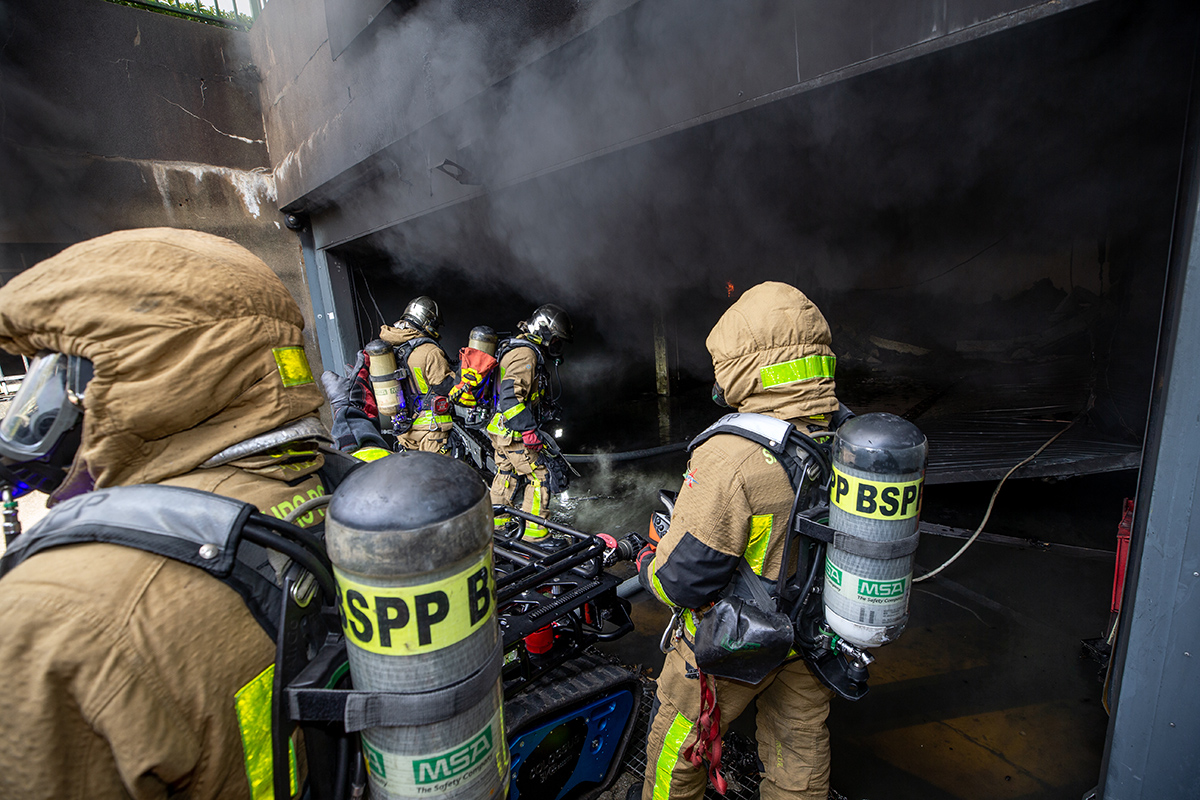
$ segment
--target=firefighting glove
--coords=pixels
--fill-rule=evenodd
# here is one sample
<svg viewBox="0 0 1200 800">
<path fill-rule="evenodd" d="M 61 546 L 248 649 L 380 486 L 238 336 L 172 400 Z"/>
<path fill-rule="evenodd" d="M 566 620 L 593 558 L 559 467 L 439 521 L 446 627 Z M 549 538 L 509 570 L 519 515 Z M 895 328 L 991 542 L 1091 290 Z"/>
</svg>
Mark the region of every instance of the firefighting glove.
<svg viewBox="0 0 1200 800">
<path fill-rule="evenodd" d="M 350 390 L 352 379 L 327 370 L 322 373 L 321 384 L 331 407 L 331 411 L 335 414 L 350 403 Z"/>
<path fill-rule="evenodd" d="M 543 444 L 536 430 L 530 430 L 522 433 L 522 439 L 526 448 L 532 451 L 537 451 L 541 449 Z"/>
<path fill-rule="evenodd" d="M 655 556 L 656 550 L 655 545 L 649 544 L 644 547 L 638 554 L 636 561 L 639 583 L 649 594 L 654 595 L 652 583 L 651 566 Z"/>
</svg>

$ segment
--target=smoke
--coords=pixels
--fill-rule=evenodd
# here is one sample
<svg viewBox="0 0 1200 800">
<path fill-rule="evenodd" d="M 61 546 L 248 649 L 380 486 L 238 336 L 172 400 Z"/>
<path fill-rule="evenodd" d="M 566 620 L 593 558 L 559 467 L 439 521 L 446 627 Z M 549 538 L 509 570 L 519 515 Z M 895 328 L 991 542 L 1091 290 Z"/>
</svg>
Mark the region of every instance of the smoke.
<svg viewBox="0 0 1200 800">
<path fill-rule="evenodd" d="M 464 12 L 464 4 L 420 4 L 379 36 L 377 47 L 419 70 L 384 61 L 397 105 L 387 111 L 422 133 L 425 159 L 396 162 L 407 181 L 380 181 L 350 201 L 355 206 L 415 207 L 416 196 L 452 198 L 462 190 L 450 176 L 427 167 L 450 158 L 486 190 L 478 198 L 388 228 L 361 241 L 356 256 L 406 286 L 431 271 L 459 276 L 473 288 L 461 301 L 480 313 L 489 293 L 526 298 L 523 308 L 499 311 L 515 321 L 540 302 L 557 302 L 595 332 L 610 358 L 648 359 L 653 319 L 664 319 L 686 370 L 706 372 L 702 340 L 723 309 L 747 287 L 768 278 L 793 283 L 817 299 L 828 315 L 927 344 L 981 336 L 967 312 L 961 331 L 930 331 L 954 309 L 1011 300 L 1044 278 L 1065 293 L 1078 286 L 1098 296 L 1113 287 L 1097 257 L 1098 241 L 1125 240 L 1144 248 L 1147 229 L 1168 215 L 1184 88 L 1169 58 L 1145 63 L 1164 35 L 1110 10 L 1045 21 L 608 153 L 603 146 L 627 133 L 686 120 L 708 94 L 734 96 L 746 76 L 710 75 L 708 84 L 681 73 L 685 66 L 655 59 L 655 53 L 679 54 L 684 43 L 713 44 L 713 28 L 738 23 L 717 38 L 745 43 L 764 21 L 749 10 L 738 18 L 706 5 L 675 15 L 640 4 L 627 8 L 579 4 L 574 13 L 522 28 L 520 13 Z M 1046 320 L 1029 319 L 1012 336 L 1030 333 Z M 1164 245 L 1167 227 L 1159 223 L 1155 248 Z"/>
<path fill-rule="evenodd" d="M 683 465 L 687 456 L 680 455 L 674 459 L 679 465 L 652 467 L 624 464 L 616 465 L 610 461 L 602 461 L 585 472 L 581 478 L 574 478 L 566 499 L 561 498 L 558 507 L 569 516 L 574 527 L 590 533 L 607 533 L 618 536 L 634 531 L 645 538 L 652 512 L 663 508 L 658 496 L 660 490 L 678 491 L 682 480 Z"/>
</svg>

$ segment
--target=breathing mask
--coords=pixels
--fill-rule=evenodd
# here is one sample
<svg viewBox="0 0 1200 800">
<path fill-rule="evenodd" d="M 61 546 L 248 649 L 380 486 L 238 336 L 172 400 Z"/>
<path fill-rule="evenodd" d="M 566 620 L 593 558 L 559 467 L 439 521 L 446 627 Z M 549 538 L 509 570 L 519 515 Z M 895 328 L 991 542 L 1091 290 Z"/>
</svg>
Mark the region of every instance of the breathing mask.
<svg viewBox="0 0 1200 800">
<path fill-rule="evenodd" d="M 712 387 L 712 399 L 714 403 L 723 408 L 730 408 L 732 407 L 726 399 L 724 389 L 715 380 Z"/>
<path fill-rule="evenodd" d="M 43 353 L 32 360 L 21 386 L 0 423 L 0 482 L 8 482 L 12 487 L 14 496 L 20 496 L 34 490 L 50 493 L 61 484 L 78 448 L 82 432 L 82 416 L 84 392 L 93 375 L 93 365 L 89 359 L 57 353 Z"/>
</svg>

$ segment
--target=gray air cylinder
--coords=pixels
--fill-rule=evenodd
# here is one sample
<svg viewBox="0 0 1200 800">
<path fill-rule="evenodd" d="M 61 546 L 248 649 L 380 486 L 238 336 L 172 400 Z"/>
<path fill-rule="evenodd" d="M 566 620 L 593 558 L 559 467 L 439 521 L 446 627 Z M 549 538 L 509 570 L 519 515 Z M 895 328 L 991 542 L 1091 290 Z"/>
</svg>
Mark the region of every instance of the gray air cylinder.
<svg viewBox="0 0 1200 800">
<path fill-rule="evenodd" d="M 827 547 L 824 598 L 826 621 L 835 634 L 860 647 L 875 647 L 894 641 L 905 628 L 918 529 L 927 447 L 926 438 L 915 425 L 889 413 L 870 413 L 849 420 L 836 431 L 832 448 L 833 476 L 831 485 L 829 526 L 850 536 L 837 538 Z"/>
<path fill-rule="evenodd" d="M 338 586 L 339 606 L 355 691 L 394 693 L 354 698 L 355 710 L 347 704 L 347 730 L 360 730 L 372 798 L 502 798 L 507 793 L 509 764 L 502 717 L 501 646 L 495 606 L 492 561 L 492 509 L 487 489 L 474 471 L 459 461 L 425 451 L 396 454 L 358 468 L 338 487 L 327 510 L 327 545 Z"/>
</svg>

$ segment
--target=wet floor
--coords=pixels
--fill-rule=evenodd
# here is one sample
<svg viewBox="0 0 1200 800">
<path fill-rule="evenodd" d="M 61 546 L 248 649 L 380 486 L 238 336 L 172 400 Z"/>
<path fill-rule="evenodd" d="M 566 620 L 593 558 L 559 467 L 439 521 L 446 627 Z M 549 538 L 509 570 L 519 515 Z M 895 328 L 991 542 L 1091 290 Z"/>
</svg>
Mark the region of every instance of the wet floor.
<svg viewBox="0 0 1200 800">
<path fill-rule="evenodd" d="M 1136 473 L 1123 472 L 1058 480 L 1010 481 L 1001 492 L 985 531 L 1017 540 L 1036 540 L 1028 545 L 978 542 L 941 575 L 917 585 L 911 598 L 909 624 L 900 641 L 876 651 L 868 696 L 855 703 L 835 699 L 829 722 L 833 744 L 833 786 L 852 800 L 1044 800 L 1081 797 L 1098 783 L 1107 719 L 1102 703 L 1101 666 L 1083 655 L 1082 640 L 1103 636 L 1109 623 L 1116 535 L 1123 498 L 1135 494 Z M 573 487 L 580 528 L 607 518 L 619 532 L 655 506 L 647 486 L 682 472 L 682 456 L 618 470 L 598 481 L 600 500 L 589 490 L 596 476 L 587 474 Z M 668 618 L 664 609 L 642 593 L 632 598 L 636 632 L 603 649 L 654 677 L 662 665 L 657 639 Z M 979 525 L 995 483 L 927 487 L 923 521 L 972 530 Z M 962 540 L 926 535 L 917 553 L 918 575 L 942 563 L 961 546 Z M 745 714 L 732 728 L 752 738 L 753 720 Z M 638 487 L 634 495 L 619 502 L 620 486 Z M 623 798 L 628 778 L 605 796 Z"/>
</svg>

